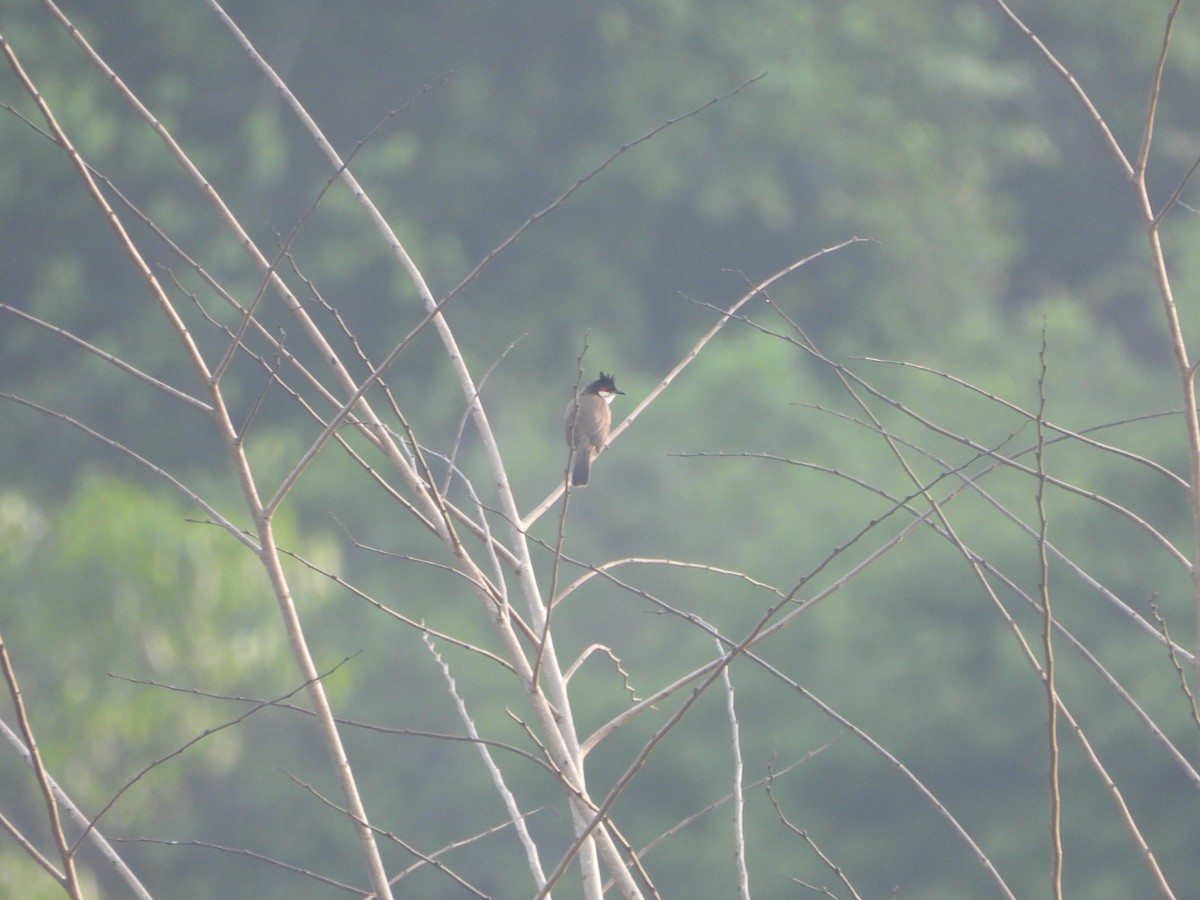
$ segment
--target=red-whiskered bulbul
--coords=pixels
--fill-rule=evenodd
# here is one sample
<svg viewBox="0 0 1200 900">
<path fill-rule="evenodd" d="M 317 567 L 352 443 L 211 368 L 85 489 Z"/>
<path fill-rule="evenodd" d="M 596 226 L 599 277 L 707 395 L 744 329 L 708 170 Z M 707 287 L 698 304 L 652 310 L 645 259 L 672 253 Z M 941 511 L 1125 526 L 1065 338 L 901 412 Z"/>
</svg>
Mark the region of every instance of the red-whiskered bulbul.
<svg viewBox="0 0 1200 900">
<path fill-rule="evenodd" d="M 611 412 L 608 406 L 616 396 L 625 394 L 616 387 L 613 376 L 600 372 L 599 378 L 589 384 L 567 404 L 565 416 L 565 430 L 567 442 L 573 453 L 574 462 L 571 474 L 571 485 L 580 487 L 588 484 L 591 462 L 604 446 L 611 425 Z"/>
</svg>

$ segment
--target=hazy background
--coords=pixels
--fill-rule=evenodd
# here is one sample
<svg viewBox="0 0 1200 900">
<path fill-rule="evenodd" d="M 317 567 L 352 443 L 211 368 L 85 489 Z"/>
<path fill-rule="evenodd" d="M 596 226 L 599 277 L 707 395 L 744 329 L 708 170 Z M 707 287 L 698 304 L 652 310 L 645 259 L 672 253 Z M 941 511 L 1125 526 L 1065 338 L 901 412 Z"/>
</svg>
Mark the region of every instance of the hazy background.
<svg viewBox="0 0 1200 900">
<path fill-rule="evenodd" d="M 988 446 L 1032 443 L 1032 428 L 985 398 L 930 375 L 858 359 L 900 359 L 946 371 L 1031 410 L 1037 405 L 1040 335 L 1045 328 L 1048 417 L 1076 430 L 1178 408 L 1178 387 L 1131 193 L 1089 116 L 1029 43 L 987 2 L 784 2 L 408 3 L 259 0 L 225 5 L 343 154 L 414 96 L 351 163 L 439 297 L 518 226 L 630 140 L 755 78 L 745 89 L 624 154 L 487 268 L 446 311 L 477 377 L 502 357 L 483 389 L 520 500 L 532 507 L 562 476 L 561 416 L 586 341 L 585 373 L 615 372 L 618 420 L 664 375 L 747 284 L 851 235 L 873 239 L 813 263 L 771 291 L 821 348 L 914 409 Z M 141 469 L 54 419 L 7 402 L 0 410 L 0 627 L 17 663 L 51 771 L 93 810 L 146 764 L 245 708 L 113 679 L 109 673 L 221 694 L 268 697 L 297 686 L 267 587 L 252 558 Z M 760 451 L 831 466 L 903 495 L 912 491 L 876 436 L 815 406 L 854 411 L 828 371 L 779 339 L 734 324 L 594 467 L 594 484 L 574 501 L 566 552 L 593 562 L 630 555 L 712 562 L 788 587 L 890 505 L 836 477 L 750 459 L 685 458 L 678 453 Z M 943 798 L 1022 896 L 1043 895 L 1047 860 L 1043 690 L 955 550 L 921 533 L 763 649 L 774 663 L 883 742 Z M 63 3 L 65 13 L 173 133 L 265 249 L 290 232 L 332 174 L 319 153 L 204 4 L 131 0 L 108 4 Z M 789 816 L 847 870 L 865 897 L 990 897 L 981 869 L 917 793 L 849 734 L 747 665 L 743 697 L 748 780 L 839 738 L 776 788 Z M 195 393 L 173 337 L 62 154 L 13 113 L 0 110 L 0 301 L 42 317 Z M 286 774 L 332 792 L 325 757 L 302 717 L 270 711 L 151 772 L 109 814 L 107 833 L 241 846 L 352 881 L 358 861 L 351 834 Z M 11 0 L 0 11 L 0 28 L 84 156 L 244 301 L 259 278 L 164 151 L 39 3 Z M 204 419 L 42 331 L 0 314 L 0 388 L 87 421 L 236 511 L 236 485 Z M 452 576 L 356 550 L 352 542 L 444 561 L 434 543 L 354 469 L 321 462 L 282 513 L 289 544 L 414 618 L 487 642 L 478 608 Z M 361 650 L 327 685 L 340 714 L 395 727 L 461 732 L 421 643 L 323 578 L 300 576 L 299 599 L 326 668 Z M 426 739 L 349 733 L 372 815 L 427 851 L 504 821 L 473 750 Z M 1128 154 L 1135 153 L 1168 4 L 1089 1 L 1018 9 L 1084 84 Z M 327 194 L 292 246 L 298 265 L 376 360 L 422 318 L 411 288 L 345 190 Z M 1179 886 L 1198 883 L 1195 790 L 1087 668 L 1065 650 L 1063 691 L 1122 784 L 1166 872 Z M 1185 646 L 1194 630 L 1187 572 L 1128 522 L 1060 493 L 1052 498 L 1052 538 L 1092 575 L 1145 615 L 1153 597 Z M 713 654 L 711 643 L 631 594 L 594 583 L 555 620 L 564 659 L 601 640 L 621 656 L 640 695 Z M 724 703 L 716 694 L 696 708 L 614 812 L 637 847 L 730 789 Z M 1197 740 L 1167 654 L 1076 578 L 1055 570 L 1056 609 L 1190 754 Z M 1068 894 L 1096 898 L 1148 896 L 1150 881 L 1076 743 L 1064 735 Z M 163 897 L 325 896 L 311 883 L 215 850 L 135 845 L 126 851 Z M 1199 152 L 1200 23 L 1186 5 L 1178 20 L 1150 167 L 1156 200 L 1165 201 Z M 1191 542 L 1186 493 L 1166 479 L 1099 452 L 1064 446 L 1048 457 L 1059 476 L 1128 505 L 1185 549 Z M 727 812 L 719 810 L 646 858 L 664 896 L 733 896 Z M 433 340 L 419 340 L 388 377 L 423 439 L 445 450 L 456 433 L 464 404 Z M 638 587 L 740 636 L 768 602 L 744 582 L 651 570 L 626 574 Z M 749 860 L 758 897 L 805 896 L 792 877 L 824 885 L 832 878 L 757 795 Z M 966 541 L 1035 591 L 1035 545 L 987 506 L 966 499 L 954 508 Z M 257 464 L 284 473 L 314 434 L 285 402 L 266 402 L 255 423 Z M 532 894 L 515 841 L 500 834 L 457 864 L 494 897 Z M 1185 325 L 1196 323 L 1196 211 L 1181 205 L 1168 218 L 1167 249 Z M 1180 423 L 1164 416 L 1107 430 L 1102 437 L 1187 472 Z M 458 662 L 481 725 L 497 738 L 526 746 L 504 708 L 524 709 L 466 658 Z M 572 681 L 587 731 L 628 703 L 617 676 L 597 658 Z M 0 750 L 0 802 L 6 815 L 33 821 L 41 809 L 13 752 Z M 616 777 L 655 724 L 639 722 L 588 760 L 600 785 Z M 201 281 L 135 222 L 131 227 L 186 307 Z M 57 895 L 0 839 L 0 894 Z M 888 422 L 956 466 L 972 455 L 895 417 Z M 993 488 L 1032 522 L 1033 480 L 995 477 Z M 7 66 L 0 101 L 37 118 Z M 523 797 L 531 809 L 554 798 L 531 765 Z M 444 879 L 426 875 L 409 896 L 455 896 Z M 566 832 L 564 811 L 535 814 L 535 832 Z M 487 481 L 468 428 L 463 468 Z M 746 310 L 770 328 L 787 329 L 761 302 Z M 197 318 L 198 339 L 211 349 L 222 341 Z M 257 400 L 252 366 L 239 414 Z M 1032 641 L 1039 619 L 1013 604 Z M 262 320 L 286 332 L 288 318 L 275 307 Z"/>
</svg>

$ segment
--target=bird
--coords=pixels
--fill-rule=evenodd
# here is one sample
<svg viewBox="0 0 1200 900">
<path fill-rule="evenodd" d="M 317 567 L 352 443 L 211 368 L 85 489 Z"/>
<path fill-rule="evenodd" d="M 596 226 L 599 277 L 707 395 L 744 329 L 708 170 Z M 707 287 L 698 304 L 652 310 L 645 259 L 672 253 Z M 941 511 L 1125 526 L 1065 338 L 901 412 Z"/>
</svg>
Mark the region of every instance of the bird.
<svg viewBox="0 0 1200 900">
<path fill-rule="evenodd" d="M 616 387 L 614 377 L 601 371 L 598 379 L 590 383 L 568 403 L 565 413 L 565 432 L 568 445 L 572 450 L 574 461 L 570 481 L 573 486 L 581 487 L 587 485 L 589 481 L 591 462 L 604 446 L 611 424 L 611 412 L 609 405 L 615 397 L 625 393 Z"/>
</svg>

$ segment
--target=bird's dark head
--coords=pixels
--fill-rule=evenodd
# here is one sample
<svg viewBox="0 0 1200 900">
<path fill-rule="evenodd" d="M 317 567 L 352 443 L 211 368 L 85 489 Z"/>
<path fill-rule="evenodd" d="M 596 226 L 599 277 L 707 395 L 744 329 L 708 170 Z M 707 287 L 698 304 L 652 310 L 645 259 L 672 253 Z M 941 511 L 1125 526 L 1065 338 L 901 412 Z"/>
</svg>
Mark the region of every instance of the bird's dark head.
<svg viewBox="0 0 1200 900">
<path fill-rule="evenodd" d="M 616 387 L 614 376 L 600 371 L 599 378 L 591 383 L 585 388 L 584 393 L 596 394 L 606 398 L 610 398 L 615 395 L 622 395 L 625 393 Z"/>
</svg>

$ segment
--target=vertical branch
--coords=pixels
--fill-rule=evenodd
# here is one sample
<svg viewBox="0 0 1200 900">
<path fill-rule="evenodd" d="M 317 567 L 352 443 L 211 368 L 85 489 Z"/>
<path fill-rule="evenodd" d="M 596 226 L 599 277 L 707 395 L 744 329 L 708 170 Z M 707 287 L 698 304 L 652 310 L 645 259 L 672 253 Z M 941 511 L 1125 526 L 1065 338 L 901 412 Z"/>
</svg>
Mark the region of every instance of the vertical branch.
<svg viewBox="0 0 1200 900">
<path fill-rule="evenodd" d="M 799 828 L 786 818 L 778 799 L 774 796 L 773 785 L 776 775 L 769 770 L 764 787 L 768 798 L 782 824 L 790 831 L 794 833 L 804 841 L 818 858 L 839 880 L 855 900 L 863 900 L 841 867 L 834 862 L 817 844 L 807 831 Z M 819 888 L 793 878 L 811 891 L 823 892 L 829 896 L 836 896 L 827 888 Z"/>
<path fill-rule="evenodd" d="M 82 894 L 75 865 L 74 855 L 70 848 L 63 832 L 60 812 L 51 786 L 51 782 L 38 750 L 32 727 L 27 715 L 16 676 L 2 636 L 0 636 L 0 666 L 9 689 L 17 719 L 42 796 L 47 808 L 47 819 L 53 840 L 63 867 L 62 873 L 56 874 L 64 891 L 75 900 L 81 900 Z"/>
<path fill-rule="evenodd" d="M 563 489 L 561 510 L 558 521 L 547 596 L 549 600 L 546 606 L 545 619 L 539 639 L 537 653 L 533 670 L 533 682 L 537 684 L 542 663 L 542 656 L 550 626 L 551 616 L 558 599 L 558 582 L 563 555 L 562 550 L 564 543 L 571 496 L 571 475 L 574 466 L 576 451 L 573 441 L 568 440 L 569 448 L 563 476 Z M 571 400 L 572 407 L 565 420 L 573 422 L 578 415 L 580 394 L 583 377 L 583 359 L 588 349 L 588 337 L 585 332 L 583 349 L 577 359 L 577 373 Z"/>
<path fill-rule="evenodd" d="M 730 666 L 722 668 L 722 679 L 726 694 L 727 708 L 731 731 L 730 740 L 733 757 L 733 783 L 732 787 L 734 838 L 734 854 L 738 877 L 739 897 L 743 900 L 750 900 L 751 896 L 747 866 L 744 821 L 745 806 L 743 785 L 744 767 L 740 741 L 740 728 L 735 705 L 735 693 L 730 672 Z M 725 652 L 720 640 L 716 640 L 718 657 Z"/>
<path fill-rule="evenodd" d="M 1172 32 L 1182 0 L 1176 0 L 1169 12 L 1163 32 L 1161 47 L 1152 82 L 1151 90 L 1147 104 L 1147 113 L 1139 153 L 1133 166 L 1140 177 L 1144 175 L 1147 167 L 1156 118 L 1162 83 Z"/>
<path fill-rule="evenodd" d="M 1052 900 L 1062 900 L 1062 872 L 1063 854 L 1061 828 L 1060 757 L 1058 739 L 1058 701 L 1055 678 L 1055 664 L 1053 648 L 1053 618 L 1049 586 L 1048 545 L 1048 522 L 1045 503 L 1046 473 L 1045 465 L 1046 351 L 1046 331 L 1044 323 L 1039 354 L 1040 370 L 1038 381 L 1038 405 L 1036 419 L 1036 502 L 1039 528 L 1037 542 L 1040 592 L 1043 616 L 1043 678 L 1047 694 L 1048 718 L 1048 750 L 1051 858 L 1050 886 Z"/>
<path fill-rule="evenodd" d="M 1162 45 L 1148 104 L 1142 144 L 1135 172 L 1134 187 L 1146 228 L 1152 266 L 1166 321 L 1168 334 L 1180 379 L 1184 420 L 1189 449 L 1189 493 L 1193 525 L 1193 550 L 1191 569 L 1196 630 L 1196 653 L 1193 663 L 1195 679 L 1200 685 L 1200 425 L 1195 384 L 1196 368 L 1187 347 L 1163 251 L 1160 230 L 1162 215 L 1155 212 L 1149 194 L 1146 177 L 1146 168 L 1161 89 L 1162 76 L 1180 0 L 1176 0 L 1168 16 L 1164 29 Z"/>
</svg>

